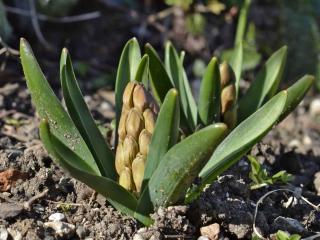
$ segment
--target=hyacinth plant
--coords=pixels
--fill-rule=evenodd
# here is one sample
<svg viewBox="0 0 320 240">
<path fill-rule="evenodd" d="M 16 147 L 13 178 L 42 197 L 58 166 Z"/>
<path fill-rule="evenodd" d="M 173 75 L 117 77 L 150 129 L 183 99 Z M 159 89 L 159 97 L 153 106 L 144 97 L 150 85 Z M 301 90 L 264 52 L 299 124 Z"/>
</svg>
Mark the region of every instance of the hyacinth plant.
<svg viewBox="0 0 320 240">
<path fill-rule="evenodd" d="M 171 205 L 180 202 L 188 203 L 197 198 L 204 188 L 247 153 L 271 128 L 284 118 L 297 106 L 313 83 L 313 76 L 306 75 L 286 90 L 276 93 L 282 77 L 286 60 L 287 48 L 283 47 L 272 55 L 258 73 L 248 90 L 240 97 L 239 85 L 243 52 L 241 43 L 237 46 L 230 63 L 219 63 L 215 56 L 209 63 L 202 78 L 198 102 L 194 100 L 183 64 L 185 52 L 178 53 L 171 43 L 166 44 L 164 62 L 162 62 L 156 52 L 148 43 L 145 47 L 145 53 L 142 57 L 137 39 L 131 39 L 124 47 L 118 67 L 115 90 L 116 113 L 114 145 L 108 142 L 98 129 L 85 103 L 74 74 L 70 57 L 66 49 L 62 51 L 60 63 L 60 78 L 67 112 L 62 106 L 50 87 L 36 60 L 28 43 L 23 38 L 20 43 L 20 52 L 23 69 L 34 104 L 41 119 L 40 128 L 40 135 L 45 147 L 56 162 L 77 179 L 83 182 L 104 196 L 118 210 L 137 219 L 145 225 L 149 225 L 153 222 L 149 215 L 158 207 Z"/>
</svg>

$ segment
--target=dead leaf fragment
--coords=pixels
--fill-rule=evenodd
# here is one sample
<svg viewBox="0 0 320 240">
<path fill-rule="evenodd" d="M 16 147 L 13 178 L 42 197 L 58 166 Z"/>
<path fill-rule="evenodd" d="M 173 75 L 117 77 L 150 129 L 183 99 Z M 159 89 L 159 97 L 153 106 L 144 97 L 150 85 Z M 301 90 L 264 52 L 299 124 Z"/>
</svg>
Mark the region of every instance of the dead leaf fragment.
<svg viewBox="0 0 320 240">
<path fill-rule="evenodd" d="M 0 172 L 0 192 L 4 192 L 8 191 L 15 182 L 19 179 L 26 179 L 27 177 L 26 173 L 24 173 L 18 170 L 14 169 L 9 169 L 2 172 Z"/>
</svg>

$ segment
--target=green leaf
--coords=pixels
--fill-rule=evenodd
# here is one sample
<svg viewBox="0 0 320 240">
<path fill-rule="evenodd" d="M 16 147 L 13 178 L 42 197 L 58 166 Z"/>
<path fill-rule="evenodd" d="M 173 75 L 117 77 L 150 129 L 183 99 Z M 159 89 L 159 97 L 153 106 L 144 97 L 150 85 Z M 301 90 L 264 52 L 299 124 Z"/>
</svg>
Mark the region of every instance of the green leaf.
<svg viewBox="0 0 320 240">
<path fill-rule="evenodd" d="M 68 170 L 73 177 L 79 180 L 98 192 L 102 195 L 117 209 L 122 212 L 131 216 L 134 216 L 134 212 L 137 205 L 137 201 L 135 197 L 116 182 L 108 178 L 92 174 L 86 170 L 86 168 L 81 167 L 76 163 L 80 162 L 84 162 L 81 158 L 76 155 L 51 133 L 48 125 L 46 121 L 42 121 L 40 125 L 40 135 L 42 140 L 52 156 L 60 163 L 62 167 Z"/>
<path fill-rule="evenodd" d="M 198 174 L 216 147 L 227 133 L 227 126 L 221 122 L 204 128 L 182 140 L 182 141 L 172 147 L 162 158 L 159 165 L 150 180 L 141 197 L 141 200 L 138 204 L 138 212 L 147 213 L 152 211 L 154 207 L 167 206 L 174 203 L 180 199 Z"/>
<path fill-rule="evenodd" d="M 179 97 L 182 111 L 190 129 L 194 130 L 197 124 L 197 107 L 195 101 L 193 97 L 189 83 L 184 69 L 180 58 L 177 52 L 173 46 L 169 41 L 167 45 L 168 51 L 168 58 L 169 63 L 168 63 L 170 70 L 172 81 L 179 93 Z"/>
<path fill-rule="evenodd" d="M 133 78 L 135 77 L 138 69 L 141 58 L 141 54 L 139 45 L 136 39 L 137 38 L 133 38 L 127 42 L 121 54 L 118 66 L 117 73 L 115 88 L 116 114 L 116 134 L 117 134 L 118 124 L 119 124 L 122 107 L 122 98 L 124 90 L 128 82 L 134 80 Z M 116 137 L 117 140 L 117 135 Z"/>
<path fill-rule="evenodd" d="M 241 78 L 242 67 L 243 59 L 243 43 L 241 42 L 239 42 L 235 47 L 232 52 L 232 54 L 230 58 L 229 63 L 235 74 L 236 79 L 235 83 L 236 91 L 236 95 L 238 99 L 239 89 L 239 85 Z"/>
<path fill-rule="evenodd" d="M 167 93 L 170 89 L 174 87 L 174 85 L 169 76 L 163 64 L 158 55 L 154 49 L 151 45 L 147 43 L 145 47 L 145 51 L 148 56 L 149 56 L 149 61 L 150 66 L 149 69 L 151 77 L 151 86 L 153 94 L 153 95 L 158 102 L 162 103 Z"/>
<path fill-rule="evenodd" d="M 202 79 L 200 89 L 198 106 L 199 116 L 202 123 L 206 126 L 214 122 L 219 120 L 220 116 L 220 75 L 218 63 L 216 58 L 214 56 L 209 63 L 206 69 Z"/>
<path fill-rule="evenodd" d="M 63 108 L 61 104 L 50 87 L 37 62 L 34 56 L 31 48 L 25 39 L 20 39 L 20 56 L 22 65 L 28 88 L 31 94 L 32 100 L 41 119 L 47 119 L 52 130 L 52 134 L 67 146 L 74 151 L 76 155 L 84 159 L 88 165 L 92 167 L 96 174 L 101 174 L 91 153 L 74 124 L 67 113 Z"/>
<path fill-rule="evenodd" d="M 149 59 L 148 55 L 145 54 L 142 58 L 138 67 L 135 78 L 136 81 L 139 82 L 143 83 L 143 85 L 147 88 L 148 88 L 148 84 L 149 68 Z"/>
<path fill-rule="evenodd" d="M 251 4 L 251 0 L 244 0 L 244 2 L 241 8 L 239 15 L 238 21 L 236 34 L 235 41 L 235 45 L 236 45 L 243 41 L 244 39 L 245 32 L 247 23 L 247 19 L 249 8 Z"/>
<path fill-rule="evenodd" d="M 259 108 L 261 107 L 264 102 L 268 100 L 268 98 L 272 97 L 278 88 L 279 83 L 282 77 L 285 65 L 287 53 L 287 48 L 288 47 L 284 46 L 276 52 L 268 59 L 266 63 L 257 75 L 256 79 L 253 82 L 243 97 L 240 99 L 239 104 L 238 114 L 239 118 L 239 122 L 243 121 L 247 117 L 249 116 Z"/>
<path fill-rule="evenodd" d="M 83 138 L 87 144 L 91 152 L 95 159 L 101 173 L 104 176 L 114 180 L 116 179 L 114 159 L 114 155 L 113 153 L 106 143 L 104 138 L 98 128 L 85 102 L 80 89 L 76 80 L 72 65 L 71 59 L 67 49 L 63 49 L 61 56 L 60 65 L 61 73 L 61 83 L 66 105 L 70 116 Z"/>
<path fill-rule="evenodd" d="M 180 109 L 178 97 L 178 93 L 175 89 L 171 89 L 167 94 L 165 99 L 160 109 L 157 119 L 154 132 L 149 146 L 149 150 L 144 175 L 143 185 L 142 190 L 144 188 L 159 164 L 161 159 L 172 146 L 177 142 L 179 129 L 180 115 Z"/>
<path fill-rule="evenodd" d="M 310 75 L 306 75 L 301 78 L 294 84 L 287 89 L 288 96 L 286 104 L 283 112 L 280 118 L 280 121 L 286 117 L 290 112 L 292 112 L 301 101 L 305 95 L 311 87 L 314 82 L 314 76 Z"/>
<path fill-rule="evenodd" d="M 282 91 L 268 102 L 261 108 L 240 124 L 231 132 L 217 148 L 208 162 L 201 171 L 199 175 L 201 179 L 201 185 L 193 189 L 188 197 L 188 202 L 192 201 L 196 197 L 198 196 L 205 185 L 211 183 L 219 175 L 235 163 L 270 130 L 276 123 L 284 108 L 287 97 L 287 92 Z"/>
</svg>

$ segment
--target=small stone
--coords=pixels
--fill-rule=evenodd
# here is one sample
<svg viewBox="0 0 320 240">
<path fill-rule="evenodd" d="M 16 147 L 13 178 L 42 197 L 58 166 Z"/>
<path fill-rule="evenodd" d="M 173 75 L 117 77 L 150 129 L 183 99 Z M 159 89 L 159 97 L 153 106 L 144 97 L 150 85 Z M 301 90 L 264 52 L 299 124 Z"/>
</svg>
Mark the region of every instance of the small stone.
<svg viewBox="0 0 320 240">
<path fill-rule="evenodd" d="M 198 237 L 198 239 L 196 240 L 211 240 L 206 236 L 202 236 Z"/>
<path fill-rule="evenodd" d="M 317 195 L 320 195 L 320 171 L 316 173 L 315 172 L 314 178 L 314 182 L 313 180 L 315 191 L 316 189 Z"/>
<path fill-rule="evenodd" d="M 216 223 L 203 227 L 200 228 L 200 232 L 202 236 L 206 236 L 207 237 L 211 240 L 215 240 L 219 239 L 220 229 L 220 225 Z"/>
<path fill-rule="evenodd" d="M 306 135 L 303 137 L 303 143 L 304 145 L 308 145 L 308 146 L 312 145 L 312 138 L 311 140 L 310 136 Z"/>
<path fill-rule="evenodd" d="M 133 236 L 133 240 L 145 240 L 142 235 L 138 234 L 136 234 Z"/>
<path fill-rule="evenodd" d="M 22 240 L 22 235 L 19 231 L 9 228 L 7 230 L 8 232 L 11 236 L 13 240 Z"/>
<path fill-rule="evenodd" d="M 7 240 L 8 236 L 9 235 L 7 229 L 2 226 L 0 226 L 0 240 Z"/>
<path fill-rule="evenodd" d="M 292 218 L 288 218 L 280 216 L 274 220 L 274 225 L 275 229 L 280 229 L 284 231 L 287 231 L 291 233 L 303 233 L 305 230 L 301 223 L 297 220 Z"/>
<path fill-rule="evenodd" d="M 48 219 L 51 221 L 61 221 L 65 220 L 65 215 L 61 213 L 57 212 L 58 213 L 54 213 L 50 215 Z"/>
<path fill-rule="evenodd" d="M 78 235 L 80 239 L 84 239 L 85 238 L 87 234 L 86 229 L 82 226 L 78 226 L 76 230 L 76 234 Z"/>
<path fill-rule="evenodd" d="M 64 222 L 57 221 L 53 221 L 51 222 L 45 222 L 44 225 L 46 227 L 51 228 L 55 231 L 56 235 L 60 236 L 61 237 L 69 237 L 73 235 L 75 230 L 75 226 L 72 224 L 71 224 Z"/>
<path fill-rule="evenodd" d="M 315 99 L 310 103 L 310 107 L 309 111 L 311 116 L 316 116 L 320 114 L 320 99 Z"/>
</svg>

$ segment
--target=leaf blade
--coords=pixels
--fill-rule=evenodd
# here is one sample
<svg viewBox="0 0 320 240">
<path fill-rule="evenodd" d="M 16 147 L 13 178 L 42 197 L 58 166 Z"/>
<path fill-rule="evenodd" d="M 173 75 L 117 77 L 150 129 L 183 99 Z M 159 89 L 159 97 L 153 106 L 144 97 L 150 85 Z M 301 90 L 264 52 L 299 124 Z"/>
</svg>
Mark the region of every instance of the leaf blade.
<svg viewBox="0 0 320 240">
<path fill-rule="evenodd" d="M 174 85 L 158 55 L 154 49 L 150 44 L 146 44 L 145 47 L 145 51 L 146 53 L 149 57 L 151 81 L 151 88 L 154 96 L 156 100 L 160 103 L 162 103 L 164 99 L 166 94 L 170 89 L 174 87 Z"/>
<path fill-rule="evenodd" d="M 169 150 L 162 158 L 158 167 L 152 176 L 147 187 L 145 189 L 138 204 L 138 212 L 147 213 L 152 211 L 154 207 L 163 206 L 167 206 L 172 203 L 175 203 L 181 195 L 192 182 L 197 175 L 203 165 L 206 161 L 207 157 L 211 155 L 214 149 L 219 143 L 227 132 L 227 126 L 222 123 L 217 123 L 209 126 L 184 139 Z"/>
<path fill-rule="evenodd" d="M 148 88 L 148 84 L 149 68 L 149 59 L 148 55 L 145 54 L 142 58 L 140 62 L 134 79 L 138 82 L 144 83 L 142 84 L 147 88 Z"/>
<path fill-rule="evenodd" d="M 155 127 L 154 133 L 149 146 L 149 150 L 144 174 L 143 185 L 142 190 L 144 188 L 156 169 L 161 159 L 170 148 L 177 142 L 178 136 L 180 117 L 180 109 L 178 97 L 178 93 L 175 89 L 171 89 L 167 94 L 165 99 L 160 109 Z"/>
<path fill-rule="evenodd" d="M 139 45 L 136 38 L 131 38 L 126 44 L 122 51 L 119 62 L 117 72 L 115 88 L 116 116 L 116 128 L 115 126 L 116 134 L 116 140 L 117 138 L 117 132 L 121 114 L 122 106 L 122 98 L 124 90 L 128 82 L 134 80 L 133 77 L 135 77 L 138 67 L 138 65 L 141 59 L 141 53 Z"/>
<path fill-rule="evenodd" d="M 96 174 L 100 174 L 99 170 L 90 151 L 67 113 L 52 90 L 40 68 L 29 44 L 25 39 L 20 39 L 20 53 L 21 61 L 27 84 L 32 97 L 33 104 L 35 105 L 38 113 L 41 118 L 48 119 L 49 124 L 52 129 L 52 134 L 67 145 L 70 149 L 71 147 L 77 155 L 83 157 L 88 164 L 93 167 Z"/>
<path fill-rule="evenodd" d="M 61 75 L 61 79 L 63 94 L 65 98 L 66 105 L 71 118 L 88 146 L 91 152 L 95 159 L 101 173 L 104 176 L 114 180 L 116 179 L 114 159 L 114 154 L 106 143 L 104 138 L 96 125 L 94 120 L 85 102 L 78 84 L 75 77 L 70 56 L 66 49 L 63 49 L 61 56 L 61 61 L 60 61 L 63 65 L 61 67 L 62 71 Z"/>
<path fill-rule="evenodd" d="M 258 73 L 256 78 L 250 86 L 244 96 L 240 99 L 239 104 L 238 114 L 239 118 L 239 122 L 243 121 L 247 117 L 257 110 L 268 98 L 270 95 L 275 93 L 275 89 L 277 89 L 283 74 L 286 61 L 287 52 L 287 48 L 288 47 L 284 46 L 274 53 L 267 61 L 263 67 Z"/>
<path fill-rule="evenodd" d="M 201 186 L 199 186 L 192 190 L 188 198 L 188 202 L 192 201 L 201 191 L 204 186 L 212 181 L 220 174 L 238 160 L 258 141 L 270 130 L 277 121 L 283 110 L 287 97 L 287 93 L 284 90 L 274 97 L 261 108 L 240 124 L 225 138 L 215 151 L 208 162 L 200 172 L 199 176 L 202 180 Z"/>
<path fill-rule="evenodd" d="M 210 124 L 216 121 L 220 118 L 220 75 L 218 63 L 215 57 L 211 59 L 208 65 L 201 82 L 200 89 L 198 105 L 198 110 L 200 119 L 205 126 Z"/>
</svg>

